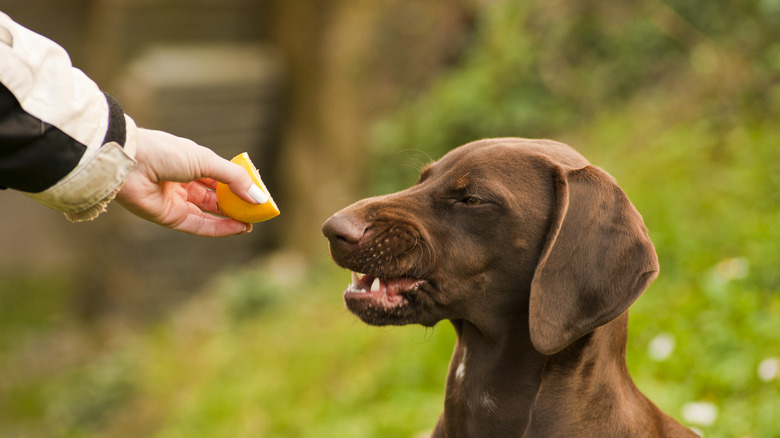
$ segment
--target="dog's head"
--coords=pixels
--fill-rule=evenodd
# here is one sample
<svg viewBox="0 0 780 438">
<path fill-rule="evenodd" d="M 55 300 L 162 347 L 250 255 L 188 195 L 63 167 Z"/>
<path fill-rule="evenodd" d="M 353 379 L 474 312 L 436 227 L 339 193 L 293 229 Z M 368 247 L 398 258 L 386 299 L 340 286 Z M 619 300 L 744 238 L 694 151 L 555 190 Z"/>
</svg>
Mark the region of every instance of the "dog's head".
<svg viewBox="0 0 780 438">
<path fill-rule="evenodd" d="M 528 318 L 531 339 L 535 348 L 546 355 L 555 353 L 587 333 L 624 313 L 658 273 L 657 258 L 640 216 L 611 176 L 591 164 L 571 148 L 558 142 L 507 138 L 477 141 L 455 149 L 422 171 L 419 181 L 411 188 L 389 195 L 362 200 L 334 214 L 323 226 L 335 263 L 354 272 L 344 296 L 346 306 L 366 323 L 377 325 L 417 323 L 430 326 L 444 319 L 465 319 L 478 325 L 494 320 Z"/>
</svg>

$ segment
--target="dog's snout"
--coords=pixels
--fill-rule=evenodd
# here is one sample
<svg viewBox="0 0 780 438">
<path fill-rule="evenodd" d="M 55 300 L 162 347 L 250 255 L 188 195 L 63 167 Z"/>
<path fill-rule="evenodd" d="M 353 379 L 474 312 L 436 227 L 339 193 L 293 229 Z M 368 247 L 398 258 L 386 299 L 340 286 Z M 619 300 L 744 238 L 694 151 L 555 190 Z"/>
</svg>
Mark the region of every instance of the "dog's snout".
<svg viewBox="0 0 780 438">
<path fill-rule="evenodd" d="M 322 228 L 323 233 L 328 239 L 332 246 L 349 246 L 357 244 L 361 239 L 365 233 L 367 227 L 365 223 L 350 216 L 340 214 L 336 214 L 327 219 Z"/>
</svg>

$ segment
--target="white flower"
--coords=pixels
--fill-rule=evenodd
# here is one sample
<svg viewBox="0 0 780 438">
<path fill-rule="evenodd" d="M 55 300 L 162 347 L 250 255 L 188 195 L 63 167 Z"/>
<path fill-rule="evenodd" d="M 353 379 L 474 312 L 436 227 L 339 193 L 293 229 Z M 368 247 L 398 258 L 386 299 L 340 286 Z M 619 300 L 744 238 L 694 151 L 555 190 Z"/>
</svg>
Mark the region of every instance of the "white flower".
<svg viewBox="0 0 780 438">
<path fill-rule="evenodd" d="M 676 342 L 674 336 L 668 333 L 661 333 L 653 338 L 648 345 L 648 354 L 653 360 L 662 361 L 668 358 L 675 349 Z"/>
<path fill-rule="evenodd" d="M 773 357 L 762 360 L 758 366 L 757 372 L 760 379 L 765 382 L 768 382 L 777 378 L 780 374 L 780 359 Z"/>
<path fill-rule="evenodd" d="M 695 402 L 689 402 L 684 405 L 682 411 L 682 415 L 685 421 L 689 423 L 705 427 L 713 424 L 717 418 L 718 410 L 717 406 L 715 404 L 708 402 L 699 401 Z"/>
</svg>

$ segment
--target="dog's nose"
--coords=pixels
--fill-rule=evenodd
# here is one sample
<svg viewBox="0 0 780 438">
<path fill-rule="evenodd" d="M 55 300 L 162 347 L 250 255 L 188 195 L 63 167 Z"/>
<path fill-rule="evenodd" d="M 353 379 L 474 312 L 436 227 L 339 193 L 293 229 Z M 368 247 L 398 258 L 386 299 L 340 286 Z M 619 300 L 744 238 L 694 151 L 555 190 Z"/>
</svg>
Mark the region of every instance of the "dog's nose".
<svg viewBox="0 0 780 438">
<path fill-rule="evenodd" d="M 345 215 L 336 213 L 324 222 L 322 229 L 323 233 L 330 242 L 332 247 L 338 247 L 351 246 L 359 243 L 359 242 L 364 235 L 367 228 L 365 223 L 349 215 Z"/>
</svg>

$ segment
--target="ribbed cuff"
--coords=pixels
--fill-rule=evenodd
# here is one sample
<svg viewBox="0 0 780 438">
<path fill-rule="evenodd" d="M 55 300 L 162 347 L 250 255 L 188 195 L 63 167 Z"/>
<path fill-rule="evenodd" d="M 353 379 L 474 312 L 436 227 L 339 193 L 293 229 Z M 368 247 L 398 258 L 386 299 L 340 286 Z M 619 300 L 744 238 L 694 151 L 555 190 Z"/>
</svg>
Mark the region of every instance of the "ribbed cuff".
<svg viewBox="0 0 780 438">
<path fill-rule="evenodd" d="M 26 193 L 31 197 L 51 208 L 64 212 L 67 218 L 72 221 L 84 221 L 93 219 L 106 210 L 108 203 L 113 200 L 120 188 L 124 179 L 134 168 L 136 163 L 119 144 L 112 142 L 102 146 L 99 151 L 86 162 L 79 165 L 75 170 L 49 189 L 38 193 Z"/>
</svg>

